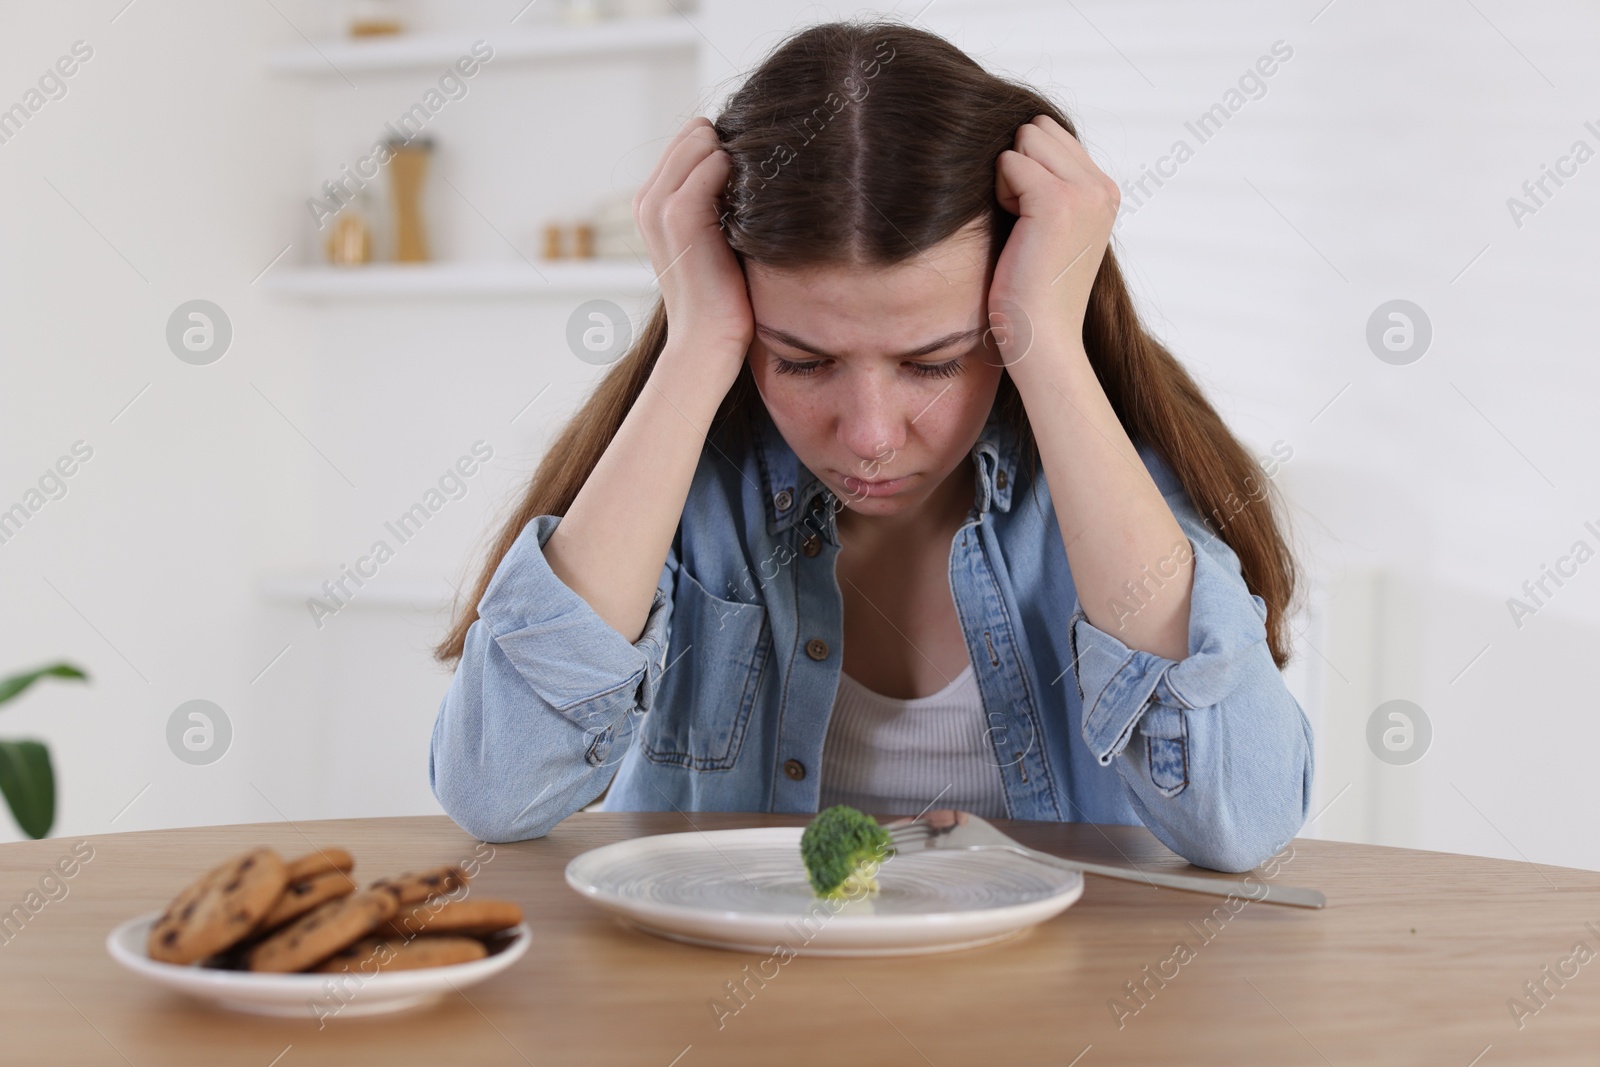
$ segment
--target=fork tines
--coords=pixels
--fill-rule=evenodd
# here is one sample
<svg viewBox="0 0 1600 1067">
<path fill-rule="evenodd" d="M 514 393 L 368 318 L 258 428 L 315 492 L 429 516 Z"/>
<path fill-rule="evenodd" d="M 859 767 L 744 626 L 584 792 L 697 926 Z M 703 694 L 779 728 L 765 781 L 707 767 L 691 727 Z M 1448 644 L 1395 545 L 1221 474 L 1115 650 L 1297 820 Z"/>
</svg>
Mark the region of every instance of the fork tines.
<svg viewBox="0 0 1600 1067">
<path fill-rule="evenodd" d="M 919 819 L 908 824 L 889 828 L 889 834 L 892 842 L 899 843 L 928 837 L 933 833 L 932 828 L 926 821 Z"/>
</svg>

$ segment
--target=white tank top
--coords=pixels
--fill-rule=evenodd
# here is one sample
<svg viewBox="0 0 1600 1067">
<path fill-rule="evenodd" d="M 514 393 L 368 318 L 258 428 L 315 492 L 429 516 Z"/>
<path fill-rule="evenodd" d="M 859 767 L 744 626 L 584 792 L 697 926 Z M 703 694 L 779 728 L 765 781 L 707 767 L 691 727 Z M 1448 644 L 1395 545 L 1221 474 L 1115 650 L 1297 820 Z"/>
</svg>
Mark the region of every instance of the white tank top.
<svg viewBox="0 0 1600 1067">
<path fill-rule="evenodd" d="M 931 805 L 968 811 L 985 818 L 1007 817 L 1002 778 L 987 729 L 973 667 L 972 663 L 943 690 L 927 696 L 903 700 L 882 696 L 842 673 L 824 744 L 819 809 L 843 803 L 875 815 L 918 815 Z"/>
</svg>

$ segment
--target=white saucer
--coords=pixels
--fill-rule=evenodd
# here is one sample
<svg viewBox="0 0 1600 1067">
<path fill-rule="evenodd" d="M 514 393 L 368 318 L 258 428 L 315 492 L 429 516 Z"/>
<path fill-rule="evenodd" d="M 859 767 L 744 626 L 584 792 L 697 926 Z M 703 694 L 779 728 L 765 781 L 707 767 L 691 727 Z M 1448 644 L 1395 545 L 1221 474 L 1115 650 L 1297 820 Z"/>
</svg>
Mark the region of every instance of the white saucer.
<svg viewBox="0 0 1600 1067">
<path fill-rule="evenodd" d="M 451 965 L 374 974 L 269 974 L 151 961 L 146 950 L 149 929 L 162 912 L 153 911 L 118 925 L 106 938 L 107 952 L 123 966 L 156 982 L 232 1010 L 265 1015 L 323 1018 L 367 1015 L 398 1011 L 428 1004 L 444 994 L 479 983 L 514 964 L 529 948 L 532 932 L 525 921 L 513 929 L 514 939 L 484 959 Z"/>
<path fill-rule="evenodd" d="M 655 835 L 602 846 L 575 857 L 566 868 L 566 880 L 572 888 L 646 932 L 692 944 L 752 952 L 831 956 L 883 956 L 942 952 L 1006 940 L 1060 913 L 1082 896 L 1082 875 L 1040 864 L 1013 853 L 917 851 L 894 855 L 880 867 L 878 894 L 847 902 L 818 900 L 812 890 L 798 849 L 803 827 L 771 827 Z"/>
</svg>

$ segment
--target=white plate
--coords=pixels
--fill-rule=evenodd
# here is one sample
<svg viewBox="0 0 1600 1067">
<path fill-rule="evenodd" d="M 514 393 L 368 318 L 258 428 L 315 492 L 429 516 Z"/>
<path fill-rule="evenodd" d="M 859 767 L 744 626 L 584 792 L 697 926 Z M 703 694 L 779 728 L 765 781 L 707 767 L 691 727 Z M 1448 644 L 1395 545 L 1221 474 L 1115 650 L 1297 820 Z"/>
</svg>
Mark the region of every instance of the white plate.
<svg viewBox="0 0 1600 1067">
<path fill-rule="evenodd" d="M 488 957 L 460 964 L 374 974 L 270 974 L 173 964 L 149 959 L 146 948 L 149 929 L 162 912 L 154 911 L 120 924 L 106 938 L 108 953 L 123 966 L 158 983 L 233 1010 L 266 1015 L 311 1017 L 320 1020 L 337 1016 L 356 1016 L 398 1011 L 427 1004 L 446 993 L 478 983 L 514 964 L 528 949 L 532 936 L 526 921 L 513 929 L 514 939 Z"/>
<path fill-rule="evenodd" d="M 1005 940 L 1061 913 L 1083 894 L 1082 875 L 1036 863 L 1013 853 L 917 851 L 897 854 L 883 863 L 878 877 L 880 893 L 854 901 L 828 902 L 815 898 L 798 847 L 804 827 L 771 827 L 655 835 L 602 846 L 575 857 L 566 868 L 566 880 L 575 890 L 647 932 L 689 943 L 750 952 L 777 953 L 785 945 L 796 955 L 879 956 L 940 952 Z"/>
</svg>

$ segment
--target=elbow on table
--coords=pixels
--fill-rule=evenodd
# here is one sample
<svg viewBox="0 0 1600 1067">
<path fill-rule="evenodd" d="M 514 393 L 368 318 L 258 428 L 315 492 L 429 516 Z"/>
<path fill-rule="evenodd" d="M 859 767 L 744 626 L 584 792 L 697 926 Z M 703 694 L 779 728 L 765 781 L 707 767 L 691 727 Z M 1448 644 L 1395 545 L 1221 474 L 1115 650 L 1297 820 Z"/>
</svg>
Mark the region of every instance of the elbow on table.
<svg viewBox="0 0 1600 1067">
<path fill-rule="evenodd" d="M 1228 873 L 1241 873 L 1254 870 L 1282 851 L 1303 827 L 1306 821 L 1310 784 L 1307 776 L 1303 789 L 1280 804 L 1244 812 L 1218 809 L 1210 820 L 1213 831 L 1201 835 L 1184 849 L 1174 849 L 1194 865 Z"/>
<path fill-rule="evenodd" d="M 1243 833 L 1212 841 L 1204 841 L 1179 853 L 1192 865 L 1225 873 L 1243 873 L 1255 870 L 1279 852 L 1295 836 L 1293 829 L 1286 834 Z"/>
<path fill-rule="evenodd" d="M 1205 792 L 1199 810 L 1194 813 L 1203 829 L 1187 850 L 1174 849 L 1195 865 L 1235 874 L 1253 870 L 1281 852 L 1305 826 L 1309 815 L 1315 769 L 1314 742 L 1308 718 L 1280 681 L 1277 689 L 1283 703 L 1275 706 L 1282 715 L 1267 720 L 1278 725 L 1273 729 L 1262 728 L 1251 735 L 1256 742 L 1241 764 L 1236 757 L 1226 772 L 1219 767 L 1213 781 L 1227 784 Z"/>
<path fill-rule="evenodd" d="M 451 815 L 452 819 L 465 831 L 481 841 L 495 844 L 516 842 L 535 839 L 545 836 L 559 820 L 518 826 L 511 821 L 491 816 L 485 817 L 478 813 L 467 815 Z"/>
<path fill-rule="evenodd" d="M 1306 736 L 1307 747 L 1297 770 L 1285 769 L 1282 777 L 1266 792 L 1277 795 L 1268 803 L 1257 799 L 1244 806 L 1222 804 L 1214 814 L 1214 824 L 1221 832 L 1206 835 L 1193 856 L 1185 856 L 1194 864 L 1220 871 L 1239 873 L 1255 869 L 1283 851 L 1304 827 L 1309 813 L 1313 768 L 1307 727 Z"/>
<path fill-rule="evenodd" d="M 1129 796 L 1142 822 L 1170 849 L 1195 866 L 1228 873 L 1240 873 L 1254 870 L 1282 851 L 1306 824 L 1311 784 L 1311 762 L 1307 754 L 1298 774 L 1289 772 L 1265 789 L 1242 790 L 1235 788 L 1189 793 L 1190 803 L 1174 810 L 1152 810 L 1150 797 L 1134 793 Z"/>
<path fill-rule="evenodd" d="M 448 780 L 442 788 L 436 784 L 434 792 L 445 812 L 461 829 L 481 841 L 492 843 L 510 843 L 543 837 L 559 822 L 560 818 L 540 817 L 535 821 L 527 821 L 528 810 L 517 811 L 505 805 L 503 799 L 486 795 L 469 787 L 452 787 Z"/>
<path fill-rule="evenodd" d="M 513 808 L 516 799 L 504 797 L 480 770 L 459 768 L 450 760 L 439 760 L 437 740 L 429 756 L 430 787 L 436 799 L 449 817 L 463 830 L 481 841 L 492 843 L 508 843 L 545 836 L 560 820 L 545 813 L 553 812 L 552 806 L 533 803 L 522 803 Z M 527 818 L 531 813 L 536 821 L 529 822 Z"/>
</svg>

